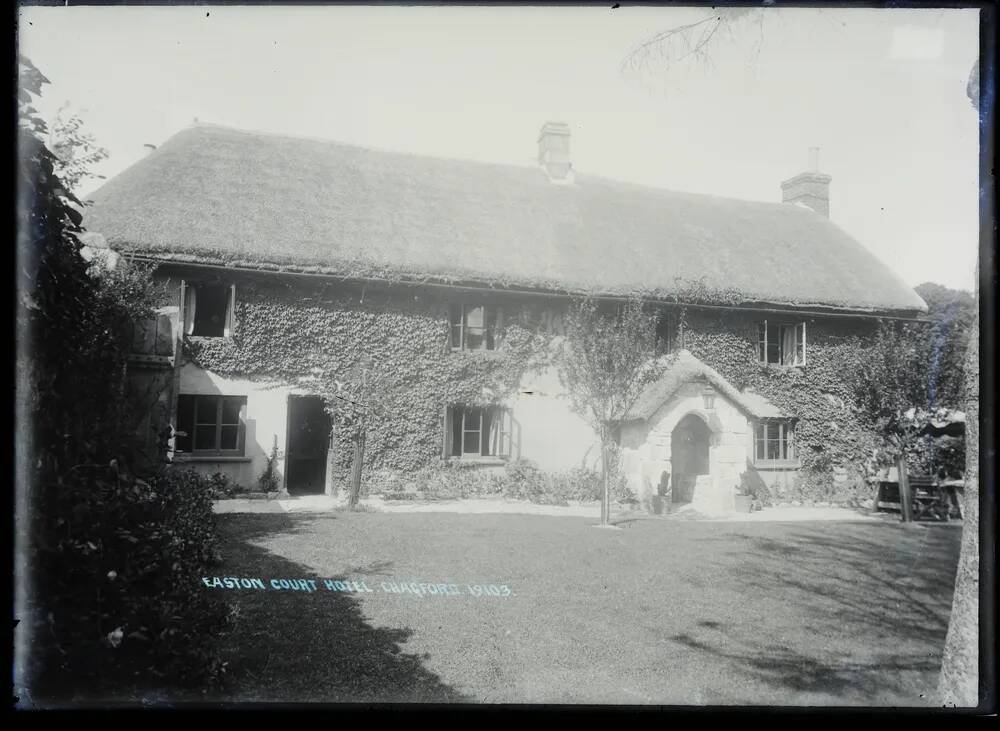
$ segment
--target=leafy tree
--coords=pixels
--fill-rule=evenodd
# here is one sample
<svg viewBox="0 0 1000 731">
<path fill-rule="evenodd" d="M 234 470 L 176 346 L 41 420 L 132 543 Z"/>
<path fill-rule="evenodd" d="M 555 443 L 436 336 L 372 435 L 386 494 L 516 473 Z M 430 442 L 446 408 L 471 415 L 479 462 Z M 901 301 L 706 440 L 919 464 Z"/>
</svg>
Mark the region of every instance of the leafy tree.
<svg viewBox="0 0 1000 731">
<path fill-rule="evenodd" d="M 567 391 L 574 411 L 586 419 L 600 439 L 602 452 L 602 492 L 601 525 L 607 525 L 610 517 L 610 466 L 613 458 L 615 426 L 629 411 L 644 388 L 661 375 L 666 366 L 665 360 L 657 358 L 656 316 L 636 297 L 612 311 L 591 299 L 580 300 L 571 305 L 565 321 L 565 335 L 555 359 L 560 378 Z"/>
<path fill-rule="evenodd" d="M 94 166 L 109 157 L 108 149 L 98 145 L 93 135 L 86 131 L 83 122 L 78 113 L 71 111 L 67 103 L 60 107 L 52 123 L 49 144 L 55 157 L 54 165 L 55 173 L 69 190 L 79 192 L 81 183 L 90 178 L 102 180 L 105 176 L 92 173 Z"/>
<path fill-rule="evenodd" d="M 203 638 L 220 626 L 219 606 L 195 584 L 212 558 L 214 531 L 210 499 L 197 478 L 157 471 L 137 476 L 135 456 L 144 446 L 135 429 L 145 404 L 134 401 L 125 376 L 133 324 L 151 316 L 156 292 L 148 271 L 133 264 L 109 269 L 103 259 L 85 259 L 79 201 L 58 176 L 59 159 L 46 145 L 47 128 L 33 104 L 47 80 L 28 58 L 19 58 L 17 293 L 16 314 L 18 333 L 16 364 L 19 616 L 23 621 L 18 640 L 17 680 L 26 680 L 36 699 L 59 697 L 103 684 L 130 683 L 141 677 L 198 683 L 220 667 L 207 653 Z"/>
<path fill-rule="evenodd" d="M 964 401 L 965 355 L 976 312 L 976 305 L 972 293 L 953 289 L 927 281 L 914 289 L 928 305 L 929 311 L 925 317 L 932 325 L 923 344 L 927 352 L 927 406 L 932 409 L 942 406 L 948 408 L 961 408 Z"/>
</svg>

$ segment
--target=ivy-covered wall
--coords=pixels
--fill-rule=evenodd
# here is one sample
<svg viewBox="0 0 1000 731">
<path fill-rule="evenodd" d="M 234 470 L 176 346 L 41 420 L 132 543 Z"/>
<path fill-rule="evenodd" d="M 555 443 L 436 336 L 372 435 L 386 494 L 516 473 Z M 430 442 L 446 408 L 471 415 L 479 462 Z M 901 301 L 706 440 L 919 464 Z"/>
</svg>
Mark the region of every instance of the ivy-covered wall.
<svg viewBox="0 0 1000 731">
<path fill-rule="evenodd" d="M 804 315 L 800 317 L 776 313 L 711 310 L 688 308 L 679 319 L 679 339 L 691 353 L 715 369 L 738 389 L 749 388 L 761 394 L 789 416 L 797 417 L 796 438 L 799 457 L 805 469 L 827 470 L 834 465 L 861 465 L 871 454 L 878 441 L 866 419 L 853 405 L 849 375 L 853 366 L 864 354 L 877 330 L 875 319 Z M 757 353 L 757 326 L 766 318 L 770 323 L 806 321 L 806 365 L 791 367 L 759 364 Z"/>
<path fill-rule="evenodd" d="M 365 467 L 410 472 L 441 458 L 446 404 L 497 405 L 515 394 L 524 377 L 544 366 L 566 299 L 518 296 L 498 292 L 409 286 L 369 286 L 320 278 L 191 270 L 171 272 L 171 283 L 217 280 L 236 284 L 235 328 L 233 338 L 185 338 L 185 361 L 234 379 L 286 383 L 327 398 L 330 405 L 362 401 L 378 412 L 368 423 Z M 876 438 L 852 405 L 847 375 L 876 329 L 875 320 L 807 315 L 807 365 L 793 368 L 760 365 L 757 360 L 757 323 L 766 316 L 782 322 L 794 321 L 794 316 L 673 306 L 673 345 L 687 348 L 739 388 L 751 387 L 788 414 L 799 418 L 796 439 L 803 466 L 826 469 L 834 464 L 860 464 L 871 452 Z M 457 302 L 499 304 L 504 310 L 502 346 L 495 352 L 455 352 L 449 346 L 449 304 Z M 352 459 L 347 430 L 338 431 L 337 476 L 342 479 Z"/>
<path fill-rule="evenodd" d="M 368 405 L 374 412 L 367 422 L 365 461 L 367 467 L 412 471 L 442 456 L 445 405 L 499 405 L 515 391 L 524 375 L 542 363 L 550 337 L 544 324 L 546 309 L 541 302 L 526 302 L 496 295 L 466 296 L 448 290 L 408 287 L 370 287 L 329 281 L 269 276 L 235 278 L 223 275 L 221 281 L 236 283 L 236 321 L 232 338 L 185 338 L 185 361 L 226 376 L 265 382 L 284 382 L 327 398 L 328 403 L 348 410 L 352 401 Z M 499 304 L 504 311 L 503 339 L 497 351 L 452 351 L 449 342 L 449 304 L 455 302 Z M 337 466 L 342 472 L 349 467 L 352 453 L 347 430 L 338 430 Z M 216 276 L 187 274 L 187 282 L 212 281 Z"/>
</svg>

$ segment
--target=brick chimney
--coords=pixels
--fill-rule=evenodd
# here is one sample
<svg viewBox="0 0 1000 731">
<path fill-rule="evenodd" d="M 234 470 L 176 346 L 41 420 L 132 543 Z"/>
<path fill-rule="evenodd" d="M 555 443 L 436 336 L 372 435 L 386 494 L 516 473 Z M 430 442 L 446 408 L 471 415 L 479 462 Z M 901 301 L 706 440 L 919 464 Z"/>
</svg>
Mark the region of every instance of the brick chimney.
<svg viewBox="0 0 1000 731">
<path fill-rule="evenodd" d="M 552 183 L 573 183 L 573 175 L 569 144 L 570 136 L 570 128 L 565 122 L 547 122 L 542 127 L 538 140 L 538 160 Z"/>
<path fill-rule="evenodd" d="M 784 203 L 792 203 L 805 206 L 829 218 L 830 214 L 829 201 L 829 187 L 832 177 L 819 172 L 819 148 L 809 148 L 809 162 L 807 171 L 782 182 L 782 199 Z"/>
</svg>

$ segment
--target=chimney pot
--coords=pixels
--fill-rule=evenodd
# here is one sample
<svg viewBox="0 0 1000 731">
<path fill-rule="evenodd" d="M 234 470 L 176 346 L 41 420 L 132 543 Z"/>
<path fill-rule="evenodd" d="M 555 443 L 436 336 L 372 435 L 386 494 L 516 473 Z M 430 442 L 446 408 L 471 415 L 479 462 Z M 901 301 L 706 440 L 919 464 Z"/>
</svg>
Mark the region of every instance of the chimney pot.
<svg viewBox="0 0 1000 731">
<path fill-rule="evenodd" d="M 809 147 L 808 171 L 815 173 L 819 172 L 819 147 Z"/>
<path fill-rule="evenodd" d="M 832 177 L 819 172 L 819 147 L 809 148 L 807 171 L 786 180 L 781 183 L 783 203 L 792 203 L 809 208 L 829 218 L 829 188 Z"/>
<path fill-rule="evenodd" d="M 550 122 L 544 124 L 540 132 L 538 140 L 538 162 L 545 170 L 550 180 L 555 183 L 569 183 L 573 182 L 572 164 L 570 158 L 570 128 L 565 122 Z"/>
</svg>

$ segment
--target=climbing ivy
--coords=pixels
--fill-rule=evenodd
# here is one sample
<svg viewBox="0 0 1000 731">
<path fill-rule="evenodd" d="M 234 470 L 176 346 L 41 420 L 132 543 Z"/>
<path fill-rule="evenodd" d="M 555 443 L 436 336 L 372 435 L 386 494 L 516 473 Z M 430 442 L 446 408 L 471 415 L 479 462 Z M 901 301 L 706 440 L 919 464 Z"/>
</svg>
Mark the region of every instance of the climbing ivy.
<svg viewBox="0 0 1000 731">
<path fill-rule="evenodd" d="M 525 373 L 542 365 L 550 338 L 540 326 L 543 314 L 540 308 L 503 302 L 504 323 L 500 347 L 494 351 L 451 351 L 448 297 L 418 289 L 374 290 L 319 285 L 312 287 L 251 282 L 239 287 L 234 336 L 229 339 L 187 338 L 185 356 L 201 367 L 223 374 L 270 382 L 277 381 L 305 388 L 325 398 L 337 427 L 336 465 L 341 479 L 350 465 L 352 425 L 359 403 L 367 409 L 365 467 L 412 471 L 441 456 L 446 404 L 477 406 L 499 404 L 512 394 Z"/>
<path fill-rule="evenodd" d="M 762 395 L 786 414 L 798 418 L 795 436 L 799 456 L 805 469 L 825 469 L 826 464 L 862 464 L 869 459 L 878 441 L 877 432 L 853 402 L 852 387 L 848 377 L 871 344 L 877 326 L 874 321 L 807 318 L 807 353 L 805 366 L 787 367 L 759 363 L 757 352 L 757 325 L 767 315 L 750 313 L 716 312 L 687 308 L 680 319 L 683 324 L 683 344 L 694 355 L 712 367 L 739 389 L 749 388 Z"/>
<path fill-rule="evenodd" d="M 264 382 L 284 381 L 325 397 L 333 416 L 350 414 L 351 403 L 364 403 L 372 415 L 366 426 L 365 469 L 412 471 L 433 463 L 441 456 L 446 404 L 497 405 L 513 394 L 524 375 L 550 362 L 552 339 L 560 330 L 552 321 L 553 300 L 516 300 L 487 292 L 484 296 L 503 307 L 504 323 L 500 348 L 489 352 L 452 351 L 449 344 L 449 304 L 463 301 L 461 294 L 403 285 L 375 289 L 337 283 L 303 286 L 301 280 L 264 282 L 256 278 L 238 286 L 235 335 L 229 339 L 187 338 L 186 357 L 198 365 L 219 373 Z M 829 464 L 852 465 L 860 471 L 879 442 L 872 422 L 853 403 L 848 375 L 870 345 L 878 327 L 875 321 L 807 316 L 807 365 L 793 368 L 759 364 L 757 357 L 757 325 L 765 314 L 709 309 L 680 304 L 671 306 L 677 331 L 673 341 L 714 368 L 737 388 L 753 388 L 789 416 L 797 417 L 796 444 L 804 469 L 826 470 Z M 342 418 L 337 428 L 336 477 L 342 479 L 350 465 L 350 426 Z M 365 393 L 361 393 L 361 371 L 365 371 Z"/>
</svg>

